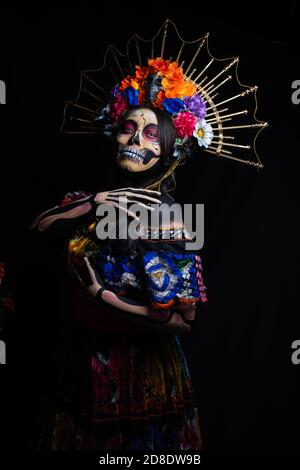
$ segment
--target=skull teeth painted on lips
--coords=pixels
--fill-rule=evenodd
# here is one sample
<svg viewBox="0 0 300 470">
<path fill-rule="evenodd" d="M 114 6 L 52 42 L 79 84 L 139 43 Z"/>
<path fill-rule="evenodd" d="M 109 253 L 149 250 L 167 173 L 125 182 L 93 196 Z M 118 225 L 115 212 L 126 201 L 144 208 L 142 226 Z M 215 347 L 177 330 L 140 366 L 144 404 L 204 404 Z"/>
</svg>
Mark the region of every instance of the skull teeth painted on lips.
<svg viewBox="0 0 300 470">
<path fill-rule="evenodd" d="M 135 149 L 131 147 L 123 147 L 125 148 L 121 149 L 119 153 L 122 158 L 131 159 L 138 163 L 140 163 L 144 160 L 144 156 L 145 156 L 144 152 L 138 151 Z"/>
</svg>

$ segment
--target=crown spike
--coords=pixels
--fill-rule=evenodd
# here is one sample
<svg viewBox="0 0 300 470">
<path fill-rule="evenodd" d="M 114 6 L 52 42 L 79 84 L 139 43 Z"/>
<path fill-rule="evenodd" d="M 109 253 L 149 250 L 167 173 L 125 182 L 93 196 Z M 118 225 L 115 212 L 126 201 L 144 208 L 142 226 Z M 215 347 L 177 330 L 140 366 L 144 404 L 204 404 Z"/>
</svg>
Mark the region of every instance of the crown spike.
<svg viewBox="0 0 300 470">
<path fill-rule="evenodd" d="M 182 52 L 185 45 L 184 41 L 182 41 L 181 47 L 178 53 L 176 60 L 177 63 L 179 63 L 179 60 Z"/>
<path fill-rule="evenodd" d="M 164 29 L 162 44 L 160 57 L 163 58 L 164 53 L 165 43 L 167 35 L 167 31 L 169 22 L 169 19 L 167 19 L 165 24 Z"/>
<path fill-rule="evenodd" d="M 223 109 L 218 111 L 218 114 L 220 114 L 229 110 L 229 108 L 225 108 Z M 207 113 L 206 118 L 210 116 L 215 116 L 215 112 L 212 112 L 208 114 Z"/>
<path fill-rule="evenodd" d="M 91 92 L 86 88 L 84 88 L 83 91 L 85 92 L 101 103 L 104 103 L 104 101 Z"/>
<path fill-rule="evenodd" d="M 136 34 L 135 37 L 135 41 L 138 58 L 139 63 L 140 67 L 142 64 L 140 52 L 138 41 L 138 38 Z"/>
<path fill-rule="evenodd" d="M 185 72 L 186 76 L 187 75 L 194 62 L 198 55 L 206 40 L 206 36 L 204 39 L 202 39 L 198 46 L 197 50 L 192 59 L 192 60 L 187 69 Z"/>
<path fill-rule="evenodd" d="M 217 150 L 219 149 L 217 147 L 213 147 L 209 146 L 207 150 L 209 149 L 213 151 L 212 153 L 215 153 L 219 155 L 221 150 Z M 232 154 L 232 152 L 224 149 L 222 149 L 222 151 L 223 153 Z"/>
<path fill-rule="evenodd" d="M 207 89 L 206 88 L 206 92 L 210 91 L 214 91 L 214 92 L 228 81 L 232 79 L 232 76 L 231 75 L 227 75 L 229 76 L 217 85 L 216 86 L 212 85 Z"/>
<path fill-rule="evenodd" d="M 206 75 L 202 80 L 199 85 L 202 85 L 204 82 L 205 84 L 205 82 L 208 78 Z M 198 89 L 198 91 L 197 94 L 199 91 Z"/>
<path fill-rule="evenodd" d="M 154 37 L 151 42 L 151 58 L 154 59 Z"/>
<path fill-rule="evenodd" d="M 71 121 L 75 121 L 73 120 L 81 122 L 88 123 L 90 124 L 91 123 L 95 124 L 95 121 L 93 120 L 85 120 L 87 119 L 72 117 L 74 116 L 70 115 L 69 118 Z M 96 128 L 96 127 L 97 126 L 93 127 Z"/>
<path fill-rule="evenodd" d="M 210 120 L 206 120 L 206 123 L 213 124 L 218 123 L 222 123 L 226 121 L 230 121 L 233 119 L 230 117 L 226 117 L 228 118 L 223 119 L 223 117 L 221 118 L 219 117 L 213 120 L 211 118 Z"/>
<path fill-rule="evenodd" d="M 246 160 L 241 159 L 237 157 L 226 155 L 221 153 L 217 154 L 213 151 L 208 149 L 204 149 L 204 151 L 212 154 L 218 156 L 216 157 L 221 157 L 226 158 L 246 164 L 250 166 L 253 166 L 259 169 L 260 169 L 264 168 L 263 164 Z"/>
<path fill-rule="evenodd" d="M 231 62 L 214 77 L 206 84 L 204 88 L 206 88 L 212 83 L 220 76 L 230 69 L 231 67 L 239 61 L 239 58 L 237 57 Z"/>
<path fill-rule="evenodd" d="M 251 149 L 251 146 L 247 145 L 234 144 L 232 143 L 220 141 L 212 141 L 211 144 L 219 145 L 220 143 L 223 146 L 227 146 L 240 148 L 247 149 L 247 150 Z"/>
<path fill-rule="evenodd" d="M 105 95 L 108 96 L 108 92 L 106 91 L 98 84 L 93 80 L 85 73 L 83 73 L 83 77 L 91 83 Z"/>
<path fill-rule="evenodd" d="M 225 118 L 234 116 L 243 114 L 247 114 L 248 112 L 248 110 L 242 110 L 244 111 L 237 112 L 222 116 L 222 119 Z M 217 119 L 215 118 L 211 118 L 213 119 L 209 119 L 205 121 L 208 122 L 212 123 L 213 121 L 217 121 Z"/>
<path fill-rule="evenodd" d="M 245 125 L 231 126 L 223 127 L 223 130 L 230 130 L 246 128 L 263 128 L 268 126 L 268 123 L 264 123 L 266 122 L 262 123 L 258 123 Z M 215 130 L 217 130 L 216 128 Z"/>
<path fill-rule="evenodd" d="M 89 108 L 79 105 L 78 104 L 74 102 L 69 102 L 71 103 L 66 103 L 68 104 L 76 107 L 83 110 L 88 112 L 92 114 L 95 114 L 95 111 Z"/>
<path fill-rule="evenodd" d="M 216 59 L 212 58 L 209 62 L 202 70 L 197 76 L 194 81 L 194 82 L 197 87 L 197 81 L 201 76 L 209 67 L 214 61 Z"/>
<path fill-rule="evenodd" d="M 210 109 L 214 107 L 217 107 L 231 101 L 241 97 L 243 97 L 252 92 L 256 90 L 258 88 L 256 87 L 252 87 L 247 90 L 231 97 L 223 101 L 216 104 L 213 104 L 215 105 L 208 108 L 206 109 Z"/>
<path fill-rule="evenodd" d="M 121 66 L 117 56 L 116 55 L 114 51 L 113 50 L 113 55 L 119 69 L 121 76 L 122 77 L 124 77 L 125 74 Z"/>
<path fill-rule="evenodd" d="M 191 78 L 196 71 L 198 69 L 195 68 L 187 78 L 190 80 L 191 80 Z"/>
</svg>

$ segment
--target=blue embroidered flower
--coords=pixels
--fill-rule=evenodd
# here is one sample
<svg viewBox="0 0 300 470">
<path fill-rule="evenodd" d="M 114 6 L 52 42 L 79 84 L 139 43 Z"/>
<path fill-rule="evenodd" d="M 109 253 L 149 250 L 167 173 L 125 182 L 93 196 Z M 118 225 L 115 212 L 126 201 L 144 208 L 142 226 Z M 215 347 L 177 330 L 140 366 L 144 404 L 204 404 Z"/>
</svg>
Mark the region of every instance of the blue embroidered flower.
<svg viewBox="0 0 300 470">
<path fill-rule="evenodd" d="M 148 252 L 144 257 L 145 268 L 151 300 L 158 303 L 166 303 L 176 298 L 194 299 L 199 299 L 199 291 L 195 266 L 195 258 L 194 254 L 182 254 L 159 252 Z"/>
</svg>

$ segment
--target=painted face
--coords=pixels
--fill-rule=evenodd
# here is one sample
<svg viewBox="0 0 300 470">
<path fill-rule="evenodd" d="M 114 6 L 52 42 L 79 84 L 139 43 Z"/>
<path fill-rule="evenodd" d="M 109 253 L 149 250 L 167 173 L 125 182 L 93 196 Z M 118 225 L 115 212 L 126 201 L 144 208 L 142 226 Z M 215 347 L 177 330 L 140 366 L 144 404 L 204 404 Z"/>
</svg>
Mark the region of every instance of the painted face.
<svg viewBox="0 0 300 470">
<path fill-rule="evenodd" d="M 134 172 L 139 172 L 144 171 L 152 167 L 157 162 L 161 152 L 159 130 L 157 118 L 152 110 L 140 108 L 142 109 L 133 110 L 129 113 L 126 120 L 121 124 L 119 132 L 117 135 L 116 140 L 119 145 L 118 147 L 117 162 L 121 168 Z"/>
</svg>

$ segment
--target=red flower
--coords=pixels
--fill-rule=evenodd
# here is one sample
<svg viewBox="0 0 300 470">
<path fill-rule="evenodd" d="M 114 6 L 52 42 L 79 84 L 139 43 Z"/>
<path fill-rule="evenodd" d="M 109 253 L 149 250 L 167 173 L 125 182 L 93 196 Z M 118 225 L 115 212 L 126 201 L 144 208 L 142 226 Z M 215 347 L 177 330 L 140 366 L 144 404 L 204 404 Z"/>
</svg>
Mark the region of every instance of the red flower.
<svg viewBox="0 0 300 470">
<path fill-rule="evenodd" d="M 124 96 L 120 94 L 116 97 L 111 106 L 111 112 L 110 110 L 111 117 L 113 121 L 119 122 L 123 114 L 128 108 L 128 104 Z"/>
<path fill-rule="evenodd" d="M 173 121 L 173 124 L 176 130 L 178 137 L 183 138 L 187 136 L 187 137 L 191 137 L 195 128 L 195 126 L 197 122 L 197 118 L 192 114 L 188 112 L 184 111 L 179 113 Z"/>
</svg>

